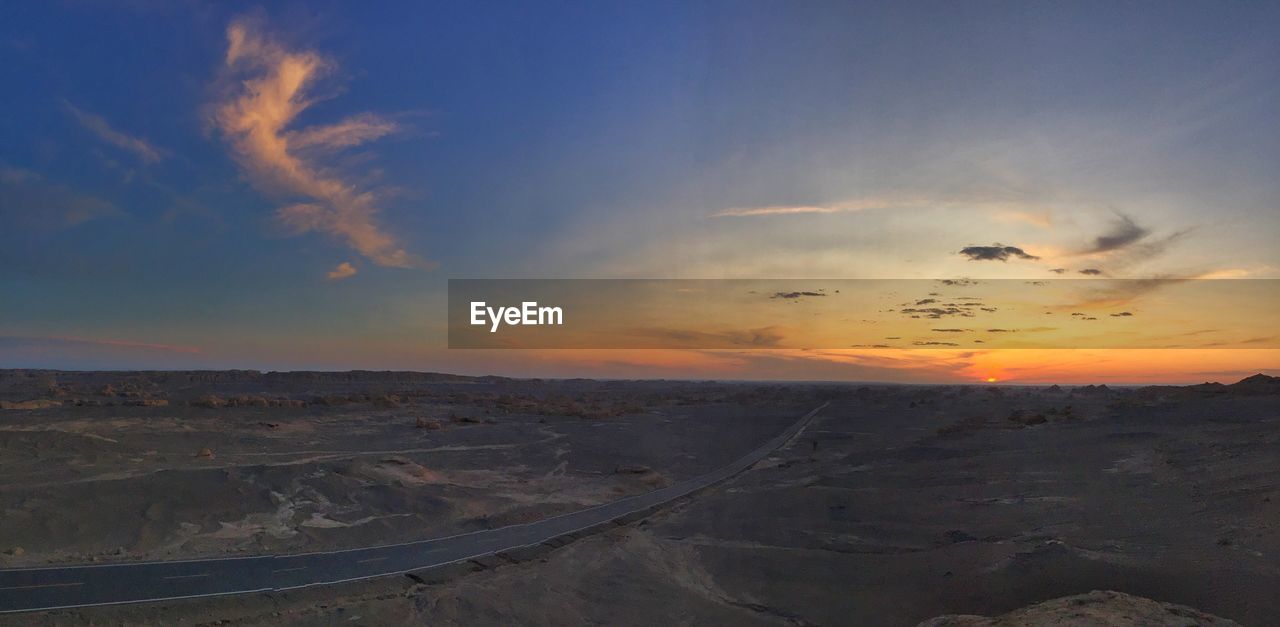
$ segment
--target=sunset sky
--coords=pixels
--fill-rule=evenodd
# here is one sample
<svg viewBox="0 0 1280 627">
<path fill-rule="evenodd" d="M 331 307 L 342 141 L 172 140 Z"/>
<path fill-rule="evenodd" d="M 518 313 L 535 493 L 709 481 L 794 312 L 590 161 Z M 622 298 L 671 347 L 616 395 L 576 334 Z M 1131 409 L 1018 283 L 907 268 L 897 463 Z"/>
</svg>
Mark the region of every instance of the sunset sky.
<svg viewBox="0 0 1280 627">
<path fill-rule="evenodd" d="M 447 278 L 709 278 L 846 279 L 1280 278 L 1280 6 L 1266 3 L 1073 4 L 915 3 L 876 8 L 807 2 L 492 4 L 346 3 L 247 5 L 137 2 L 8 3 L 0 11 L 0 367 L 115 368 L 402 369 L 537 376 L 843 379 L 888 381 L 1195 382 L 1280 372 L 1280 349 L 1078 350 L 452 350 L 445 348 Z"/>
</svg>

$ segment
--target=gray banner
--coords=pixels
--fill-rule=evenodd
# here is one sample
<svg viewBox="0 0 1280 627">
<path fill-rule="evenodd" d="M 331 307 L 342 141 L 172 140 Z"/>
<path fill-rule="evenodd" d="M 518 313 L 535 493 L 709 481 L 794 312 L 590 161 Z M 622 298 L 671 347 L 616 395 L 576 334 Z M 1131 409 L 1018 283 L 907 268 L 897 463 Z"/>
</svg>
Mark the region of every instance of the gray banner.
<svg viewBox="0 0 1280 627">
<path fill-rule="evenodd" d="M 621 280 L 587 279 L 557 280 L 459 279 L 449 280 L 449 346 L 453 348 L 545 348 L 845 349 L 1096 348 L 1280 348 L 1277 313 L 1280 309 L 1280 281 L 1269 279 L 1160 279 L 969 280 L 878 280 Z"/>
</svg>

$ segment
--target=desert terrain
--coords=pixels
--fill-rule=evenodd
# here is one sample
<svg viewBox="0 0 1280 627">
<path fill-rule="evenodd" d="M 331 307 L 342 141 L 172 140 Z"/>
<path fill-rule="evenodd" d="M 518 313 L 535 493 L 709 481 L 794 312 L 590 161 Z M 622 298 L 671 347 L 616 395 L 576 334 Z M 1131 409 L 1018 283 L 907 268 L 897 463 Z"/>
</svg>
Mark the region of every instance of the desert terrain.
<svg viewBox="0 0 1280 627">
<path fill-rule="evenodd" d="M 1173 387 L 924 386 L 512 380 L 404 373 L 90 373 L 9 370 L 0 375 L 0 563 L 1 567 L 292 552 L 381 544 L 530 521 L 653 489 L 725 465 L 823 402 L 830 402 L 798 437 L 746 472 L 640 520 L 530 554 L 497 557 L 406 576 L 289 592 L 0 616 L 13 623 L 452 624 L 512 623 L 912 625 L 944 615 L 933 624 L 998 624 L 976 616 L 1014 616 L 1008 624 L 1028 624 L 1026 611 L 1082 612 L 1100 603 L 1162 613 L 1149 624 L 1209 624 L 1209 614 L 1247 625 L 1268 625 L 1280 611 L 1280 389 L 1277 379 L 1259 375 L 1232 385 Z"/>
</svg>

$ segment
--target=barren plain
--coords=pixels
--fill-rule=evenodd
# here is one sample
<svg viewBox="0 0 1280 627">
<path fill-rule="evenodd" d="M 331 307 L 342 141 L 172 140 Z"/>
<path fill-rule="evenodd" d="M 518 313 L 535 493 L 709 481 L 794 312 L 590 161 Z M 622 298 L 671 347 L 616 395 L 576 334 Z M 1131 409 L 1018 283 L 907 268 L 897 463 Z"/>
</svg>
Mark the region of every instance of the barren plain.
<svg viewBox="0 0 1280 627">
<path fill-rule="evenodd" d="M 910 625 L 942 615 L 999 615 L 1060 597 L 1086 595 L 1052 608 L 1118 603 L 1149 607 L 1103 590 L 1151 598 L 1168 619 L 1147 624 L 1211 624 L 1180 605 L 1248 625 L 1272 625 L 1280 603 L 1280 385 L 1261 374 L 1233 385 L 1142 388 L 536 381 L 405 373 L 85 373 L 6 370 L 0 377 L 0 567 L 294 552 L 394 542 L 524 522 L 645 491 L 715 469 L 773 436 L 815 405 L 831 402 L 797 438 L 746 473 L 638 521 L 527 556 L 481 560 L 438 571 L 294 592 L 55 611 L 2 617 L 16 623 L 466 624 L 509 623 Z M 936 620 L 934 624 L 987 624 L 972 616 Z"/>
</svg>

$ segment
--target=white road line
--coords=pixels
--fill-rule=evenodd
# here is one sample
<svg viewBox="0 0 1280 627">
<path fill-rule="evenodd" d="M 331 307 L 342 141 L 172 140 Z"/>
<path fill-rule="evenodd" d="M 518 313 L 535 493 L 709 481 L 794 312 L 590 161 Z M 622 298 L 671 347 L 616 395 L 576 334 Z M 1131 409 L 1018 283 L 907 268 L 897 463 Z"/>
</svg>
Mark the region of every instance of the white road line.
<svg viewBox="0 0 1280 627">
<path fill-rule="evenodd" d="M 60 583 L 20 586 L 0 587 L 0 590 L 23 590 L 47 588 L 82 586 L 84 582 L 76 582 L 74 583 Z"/>
</svg>

